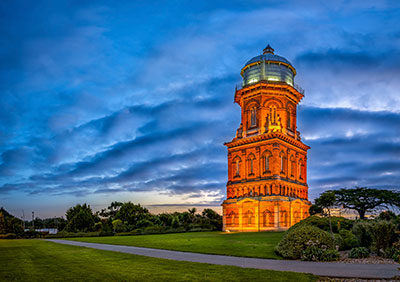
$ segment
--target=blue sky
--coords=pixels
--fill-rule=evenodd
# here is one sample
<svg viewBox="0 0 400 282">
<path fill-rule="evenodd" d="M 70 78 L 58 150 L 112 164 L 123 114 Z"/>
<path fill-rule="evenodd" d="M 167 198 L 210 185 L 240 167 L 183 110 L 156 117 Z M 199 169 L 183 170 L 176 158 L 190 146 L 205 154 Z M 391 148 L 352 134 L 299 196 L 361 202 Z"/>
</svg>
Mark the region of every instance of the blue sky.
<svg viewBox="0 0 400 282">
<path fill-rule="evenodd" d="M 18 215 L 34 210 L 39 217 L 62 216 L 68 207 L 85 201 L 98 210 L 115 200 L 154 205 L 160 210 L 181 205 L 219 205 L 224 197 L 227 177 L 226 150 L 223 143 L 232 139 L 240 122 L 240 108 L 233 103 L 235 85 L 241 83 L 240 70 L 248 60 L 261 53 L 266 44 L 271 44 L 277 53 L 289 59 L 297 70 L 296 82 L 307 91 L 299 107 L 298 124 L 304 142 L 311 146 L 308 161 L 308 175 L 311 199 L 326 189 L 359 186 L 393 189 L 400 189 L 400 5 L 397 1 L 365 1 L 116 1 L 1 1 L 0 7 L 0 205 Z"/>
</svg>

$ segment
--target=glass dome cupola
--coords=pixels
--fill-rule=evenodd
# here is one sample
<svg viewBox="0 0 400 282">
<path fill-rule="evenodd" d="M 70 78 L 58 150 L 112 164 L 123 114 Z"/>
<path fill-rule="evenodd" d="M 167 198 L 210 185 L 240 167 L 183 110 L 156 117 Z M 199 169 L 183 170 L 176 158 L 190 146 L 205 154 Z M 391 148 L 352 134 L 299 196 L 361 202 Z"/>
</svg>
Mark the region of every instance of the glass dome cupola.
<svg viewBox="0 0 400 282">
<path fill-rule="evenodd" d="M 271 82 L 283 82 L 288 84 L 294 87 L 294 77 L 296 74 L 296 70 L 288 60 L 283 57 L 274 54 L 274 49 L 269 45 L 263 50 L 263 54 L 255 57 L 248 61 L 241 71 L 241 74 L 243 78 L 243 87 L 262 81 Z"/>
</svg>

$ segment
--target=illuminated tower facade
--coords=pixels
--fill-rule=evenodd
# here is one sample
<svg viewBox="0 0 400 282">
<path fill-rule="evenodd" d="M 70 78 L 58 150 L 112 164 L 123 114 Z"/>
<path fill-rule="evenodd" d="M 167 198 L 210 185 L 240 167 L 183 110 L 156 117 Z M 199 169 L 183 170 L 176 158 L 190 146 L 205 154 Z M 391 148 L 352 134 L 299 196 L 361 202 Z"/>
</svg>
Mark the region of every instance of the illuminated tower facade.
<svg viewBox="0 0 400 282">
<path fill-rule="evenodd" d="M 311 204 L 308 200 L 307 169 L 307 151 L 310 147 L 301 142 L 300 134 L 297 130 L 297 105 L 304 96 L 304 91 L 294 84 L 296 70 L 288 60 L 280 56 L 274 54 L 274 50 L 269 45 L 263 50 L 263 54 L 253 58 L 242 68 L 241 73 L 243 80 L 242 88 L 236 90 L 234 100 L 241 108 L 241 123 L 232 141 L 225 143 L 228 149 L 228 169 L 227 198 L 223 203 L 223 231 L 255 232 L 273 230 L 284 230 L 308 216 Z"/>
</svg>

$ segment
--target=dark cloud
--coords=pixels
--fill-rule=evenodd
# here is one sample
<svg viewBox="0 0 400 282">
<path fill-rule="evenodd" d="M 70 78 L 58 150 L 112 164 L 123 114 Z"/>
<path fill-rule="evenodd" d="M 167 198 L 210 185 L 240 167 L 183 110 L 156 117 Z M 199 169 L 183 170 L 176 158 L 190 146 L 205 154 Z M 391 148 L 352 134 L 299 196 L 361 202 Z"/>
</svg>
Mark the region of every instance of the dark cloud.
<svg viewBox="0 0 400 282">
<path fill-rule="evenodd" d="M 58 196 L 68 200 L 111 197 L 145 194 L 150 191 L 165 199 L 173 197 L 206 205 L 219 205 L 224 196 L 226 180 L 226 149 L 222 143 L 231 140 L 240 122 L 240 108 L 233 103 L 235 86 L 241 83 L 240 68 L 253 56 L 258 55 L 268 42 L 272 45 L 278 54 L 288 58 L 297 68 L 296 81 L 307 91 L 298 112 L 299 129 L 305 143 L 311 146 L 308 161 L 310 193 L 312 198 L 325 189 L 360 186 L 396 188 L 399 182 L 400 128 L 399 72 L 400 58 L 399 47 L 400 5 L 365 1 L 322 4 L 314 1 L 246 2 L 206 1 L 189 6 L 181 1 L 167 4 L 151 5 L 145 3 L 127 2 L 110 5 L 107 1 L 87 2 L 7 1 L 0 4 L 0 109 L 0 194 L 16 203 L 31 202 L 34 197 L 47 197 L 49 203 Z M 139 198 L 147 204 L 152 203 L 150 198 Z"/>
</svg>

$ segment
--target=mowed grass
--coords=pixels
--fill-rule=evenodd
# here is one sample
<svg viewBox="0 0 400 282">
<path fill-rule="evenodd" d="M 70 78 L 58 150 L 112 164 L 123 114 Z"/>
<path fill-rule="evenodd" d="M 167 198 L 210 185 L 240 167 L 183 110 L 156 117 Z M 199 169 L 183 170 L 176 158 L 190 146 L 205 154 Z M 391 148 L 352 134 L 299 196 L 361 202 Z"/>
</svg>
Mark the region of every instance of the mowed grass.
<svg viewBox="0 0 400 282">
<path fill-rule="evenodd" d="M 64 245 L 40 240 L 0 240 L 0 281 L 158 281 L 282 281 L 316 281 L 317 277 L 313 275 L 296 273 L 253 269 L 197 263 L 175 261 L 163 259 L 159 259 L 81 247 Z"/>
<path fill-rule="evenodd" d="M 133 246 L 154 248 L 190 252 L 248 257 L 275 259 L 282 259 L 274 252 L 274 248 L 282 238 L 284 232 L 264 232 L 242 233 L 206 232 L 191 232 L 189 233 L 163 234 L 151 235 L 123 236 L 99 237 L 70 238 L 69 240 L 97 243 Z"/>
</svg>

